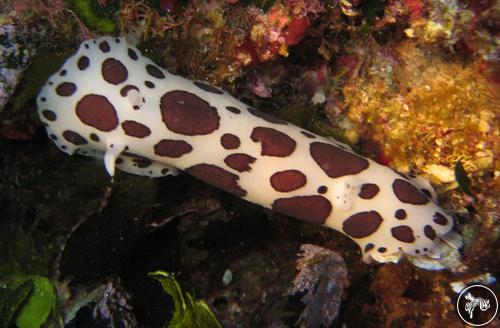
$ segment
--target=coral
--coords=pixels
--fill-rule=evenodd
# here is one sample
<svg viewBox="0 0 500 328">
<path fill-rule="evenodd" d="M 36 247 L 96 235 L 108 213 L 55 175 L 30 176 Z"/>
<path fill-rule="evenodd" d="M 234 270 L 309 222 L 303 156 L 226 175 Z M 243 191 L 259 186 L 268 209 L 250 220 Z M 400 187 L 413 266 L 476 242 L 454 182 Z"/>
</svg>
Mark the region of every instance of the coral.
<svg viewBox="0 0 500 328">
<path fill-rule="evenodd" d="M 366 305 L 363 309 L 364 316 L 377 316 L 379 321 L 379 326 L 388 327 L 456 327 L 460 326 L 460 320 L 454 310 L 452 299 L 447 293 L 446 278 L 442 273 L 417 271 L 405 264 L 397 266 L 390 264 L 378 269 L 370 289 L 375 297 L 375 305 Z"/>
<path fill-rule="evenodd" d="M 90 38 L 93 34 L 89 29 L 68 6 L 63 0 L 28 0 L 18 1 L 16 0 L 11 2 L 11 10 L 9 18 L 14 20 L 18 25 L 35 26 L 48 31 L 47 35 L 51 35 L 53 45 L 56 38 L 64 39 L 67 42 L 73 42 L 75 38 L 81 40 Z M 78 37 L 75 36 L 79 33 Z"/>
<path fill-rule="evenodd" d="M 163 62 L 173 70 L 180 69 L 194 77 L 203 78 L 219 84 L 223 80 L 233 81 L 238 75 L 241 64 L 233 59 L 234 53 L 241 41 L 240 33 L 233 31 L 239 28 L 238 18 L 232 21 L 226 17 L 225 8 L 222 3 L 216 2 L 208 3 L 196 0 L 189 3 L 184 7 L 168 14 L 162 14 L 156 9 L 144 3 L 134 1 L 122 4 L 120 11 L 119 18 L 122 29 L 142 40 L 149 41 L 149 50 L 159 55 L 158 61 Z"/>
<path fill-rule="evenodd" d="M 203 77 L 211 82 L 218 84 L 225 80 L 231 82 L 241 75 L 243 67 L 273 60 L 281 56 L 289 56 L 289 47 L 298 44 L 304 36 L 311 23 L 315 19 L 325 10 L 323 4 L 316 0 L 297 0 L 262 4 L 263 11 L 253 5 L 240 6 L 232 2 L 217 1 L 207 2 L 195 0 L 180 4 L 175 1 L 160 1 L 159 4 L 134 1 L 122 3 L 118 16 L 121 29 L 143 40 L 151 41 L 152 51 L 161 55 L 165 65 L 173 70 L 180 68 L 195 77 Z"/>
<path fill-rule="evenodd" d="M 498 45 L 500 41 L 498 31 L 498 22 L 500 18 L 500 8 L 490 1 L 465 3 L 454 0 L 434 0 L 426 2 L 417 0 L 408 0 L 403 2 L 409 18 L 410 27 L 405 30 L 408 37 L 417 38 L 424 43 L 437 43 L 447 47 L 455 46 L 476 55 L 480 56 L 486 60 L 498 60 L 500 52 Z"/>
<path fill-rule="evenodd" d="M 67 10 L 66 3 L 62 0 L 13 0 L 12 3 L 12 9 L 16 15 L 18 15 L 26 19 L 29 17 L 35 18 L 34 17 L 38 16 L 38 18 L 46 19 L 52 26 L 57 26 L 62 23 L 63 18 L 64 14 Z"/>
<path fill-rule="evenodd" d="M 248 65 L 271 60 L 275 58 L 278 54 L 282 56 L 288 56 L 288 47 L 296 44 L 301 40 L 310 24 L 305 6 L 301 6 L 296 3 L 290 3 L 295 6 L 291 8 L 283 5 L 278 1 L 269 11 L 256 17 L 256 22 L 251 28 L 249 35 L 243 44 L 236 56 L 244 65 Z M 301 16 L 291 16 L 294 9 L 296 14 Z"/>
<path fill-rule="evenodd" d="M 379 52 L 372 55 L 371 70 L 377 74 L 370 79 L 359 77 L 352 80 L 343 89 L 351 120 L 363 133 L 363 138 L 375 140 L 382 146 L 384 154 L 392 154 L 392 166 L 406 173 L 413 169 L 420 172 L 426 165 L 437 164 L 452 168 L 460 159 L 468 172 L 477 177 L 493 169 L 494 146 L 499 134 L 497 123 L 500 106 L 498 98 L 487 79 L 481 74 L 477 62 L 465 65 L 457 58 L 453 60 L 441 57 L 436 53 L 421 50 L 412 42 L 404 42 L 395 47 L 392 57 Z"/>
</svg>

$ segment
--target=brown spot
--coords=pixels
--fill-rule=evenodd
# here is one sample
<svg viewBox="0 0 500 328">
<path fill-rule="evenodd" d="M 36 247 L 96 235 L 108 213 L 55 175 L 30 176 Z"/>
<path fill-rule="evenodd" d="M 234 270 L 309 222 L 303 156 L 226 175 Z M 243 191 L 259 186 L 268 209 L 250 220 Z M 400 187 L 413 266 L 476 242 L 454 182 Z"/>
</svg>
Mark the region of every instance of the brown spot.
<svg viewBox="0 0 500 328">
<path fill-rule="evenodd" d="M 221 145 L 226 149 L 235 149 L 239 147 L 240 145 L 240 139 L 236 136 L 232 134 L 226 133 L 221 138 Z"/>
<path fill-rule="evenodd" d="M 42 114 L 47 120 L 51 121 L 55 121 L 57 118 L 57 117 L 56 113 L 50 110 L 44 110 L 43 109 Z"/>
<path fill-rule="evenodd" d="M 302 134 L 307 137 L 313 139 L 317 137 L 311 133 L 310 133 L 306 131 L 301 131 Z"/>
<path fill-rule="evenodd" d="M 225 164 L 229 167 L 239 172 L 243 172 L 252 170 L 250 165 L 256 161 L 256 158 L 253 157 L 249 155 L 241 153 L 235 153 L 237 154 L 232 154 L 228 156 L 224 159 Z"/>
<path fill-rule="evenodd" d="M 287 171 L 282 171 L 274 173 L 270 178 L 270 182 L 272 186 L 276 191 L 283 192 L 289 192 L 298 189 L 302 187 L 307 184 L 307 179 L 305 175 L 301 172 L 297 170 L 285 170 Z"/>
<path fill-rule="evenodd" d="M 376 184 L 369 183 L 367 184 L 363 184 L 359 193 L 359 197 L 363 199 L 371 199 L 375 197 L 378 193 L 380 189 L 379 188 Z"/>
<path fill-rule="evenodd" d="M 168 168 L 164 168 L 161 170 L 161 174 L 164 175 L 166 175 L 169 171 L 169 169 Z"/>
<path fill-rule="evenodd" d="M 429 199 L 414 186 L 414 185 L 407 181 L 400 179 L 395 179 L 392 185 L 393 190 L 396 196 L 401 202 L 406 203 L 417 205 L 422 205 L 428 203 Z"/>
<path fill-rule="evenodd" d="M 114 107 L 105 96 L 90 94 L 83 97 L 76 105 L 76 114 L 82 122 L 99 130 L 107 132 L 114 130 L 119 125 L 118 117 Z"/>
<path fill-rule="evenodd" d="M 247 192 L 241 188 L 238 184 L 239 177 L 235 174 L 229 172 L 217 166 L 209 164 L 199 164 L 186 169 L 186 172 L 204 181 L 228 192 L 241 197 L 245 196 Z"/>
<path fill-rule="evenodd" d="M 403 209 L 399 209 L 395 212 L 395 216 L 398 220 L 402 220 L 406 219 L 407 215 L 406 211 Z"/>
<path fill-rule="evenodd" d="M 165 75 L 157 66 L 149 64 L 147 65 L 146 66 L 146 70 L 148 73 L 150 75 L 158 79 L 164 79 L 165 77 Z"/>
<path fill-rule="evenodd" d="M 241 112 L 241 110 L 235 107 L 231 106 L 226 106 L 226 109 L 231 112 L 235 114 L 240 114 Z"/>
<path fill-rule="evenodd" d="M 126 68 L 119 60 L 112 58 L 107 58 L 103 63 L 101 68 L 101 72 L 104 80 L 111 84 L 117 85 L 127 80 L 128 72 Z"/>
<path fill-rule="evenodd" d="M 433 221 L 438 224 L 441 225 L 446 225 L 448 223 L 448 219 L 442 214 L 438 212 L 436 212 L 433 217 Z"/>
<path fill-rule="evenodd" d="M 325 194 L 328 190 L 329 189 L 325 186 L 321 186 L 317 189 L 318 193 L 323 194 Z"/>
<path fill-rule="evenodd" d="M 365 253 L 371 250 L 375 247 L 374 244 L 370 243 L 369 243 L 365 245 L 364 251 Z"/>
<path fill-rule="evenodd" d="M 425 236 L 431 240 L 434 240 L 436 236 L 436 233 L 434 229 L 430 225 L 426 225 L 424 228 L 424 232 Z"/>
<path fill-rule="evenodd" d="M 119 165 L 123 163 L 125 161 L 121 158 L 117 158 L 115 161 L 115 164 Z"/>
<path fill-rule="evenodd" d="M 136 165 L 133 165 L 139 168 L 146 168 L 153 164 L 152 160 L 149 159 L 145 157 L 138 155 L 134 153 L 128 152 L 123 152 L 122 155 L 126 156 L 131 158 L 133 163 Z M 127 149 L 128 149 L 128 147 L 124 148 Z"/>
<path fill-rule="evenodd" d="M 315 224 L 323 224 L 330 214 L 332 210 L 332 205 L 327 199 L 322 196 L 316 195 L 311 196 L 298 196 L 287 198 L 280 198 L 275 200 L 272 205 L 272 209 L 283 214 L 297 218 Z"/>
<path fill-rule="evenodd" d="M 107 41 L 104 41 L 99 44 L 99 46 L 100 50 L 105 53 L 106 53 L 110 51 L 110 47 Z"/>
<path fill-rule="evenodd" d="M 286 121 L 282 120 L 271 115 L 260 111 L 256 109 L 249 107 L 248 106 L 248 111 L 254 116 L 258 117 L 268 122 L 278 124 L 282 124 L 284 125 L 289 124 Z"/>
<path fill-rule="evenodd" d="M 261 142 L 261 155 L 266 156 L 286 157 L 292 154 L 296 147 L 296 142 L 286 134 L 272 128 L 261 127 L 257 127 L 252 130 L 251 139 L 255 142 Z"/>
<path fill-rule="evenodd" d="M 58 74 L 61 76 L 65 76 L 67 74 L 67 70 L 65 69 L 64 69 Z"/>
<path fill-rule="evenodd" d="M 400 241 L 408 243 L 412 243 L 415 241 L 415 237 L 414 237 L 412 228 L 408 226 L 403 225 L 391 228 L 391 233 L 394 238 Z"/>
<path fill-rule="evenodd" d="M 203 90 L 209 92 L 217 94 L 223 94 L 223 91 L 222 91 L 215 87 L 205 83 L 197 81 L 192 82 L 198 87 Z"/>
<path fill-rule="evenodd" d="M 144 82 L 145 86 L 151 89 L 155 88 L 155 84 L 152 82 L 147 80 L 147 81 Z"/>
<path fill-rule="evenodd" d="M 144 158 L 135 158 L 131 160 L 136 164 L 136 166 L 139 168 L 146 168 L 152 165 L 152 161 L 150 159 Z"/>
<path fill-rule="evenodd" d="M 120 91 L 120 95 L 124 97 L 127 96 L 128 92 L 131 90 L 137 90 L 139 93 L 139 88 L 133 85 L 125 85 Z"/>
<path fill-rule="evenodd" d="M 156 155 L 164 157 L 178 158 L 192 151 L 193 150 L 192 146 L 188 143 L 182 140 L 177 140 L 163 139 L 154 146 L 154 151 Z"/>
<path fill-rule="evenodd" d="M 377 251 L 380 253 L 385 253 L 387 250 L 387 248 L 383 247 L 379 247 Z"/>
<path fill-rule="evenodd" d="M 79 134 L 75 132 L 70 130 L 67 130 L 62 133 L 63 137 L 69 142 L 75 145 L 83 145 L 88 143 L 86 139 Z"/>
<path fill-rule="evenodd" d="M 383 220 L 379 213 L 375 211 L 367 211 L 358 213 L 351 216 L 343 222 L 343 231 L 348 235 L 354 238 L 363 238 L 369 236 L 375 232 L 379 227 Z"/>
<path fill-rule="evenodd" d="M 135 51 L 134 50 L 129 48 L 128 50 L 128 54 L 131 59 L 133 60 L 137 60 L 138 58 L 138 57 Z"/>
<path fill-rule="evenodd" d="M 357 174 L 369 167 L 368 161 L 364 158 L 327 143 L 319 142 L 313 142 L 310 146 L 310 153 L 314 160 L 329 177 L 336 178 L 348 175 Z"/>
<path fill-rule="evenodd" d="M 134 137 L 140 138 L 144 138 L 150 135 L 151 134 L 151 130 L 146 126 L 138 122 L 131 120 L 127 120 L 122 123 L 122 128 L 127 135 Z"/>
<path fill-rule="evenodd" d="M 212 133 L 219 128 L 220 118 L 215 107 L 211 107 L 208 102 L 197 96 L 189 92 L 178 90 L 168 92 L 161 97 L 160 104 L 162 119 L 168 129 L 176 133 L 192 136 L 197 135 L 204 135 Z"/>
<path fill-rule="evenodd" d="M 77 63 L 77 67 L 82 71 L 89 67 L 90 62 L 88 57 L 86 56 L 81 56 L 78 61 Z"/>
<path fill-rule="evenodd" d="M 99 142 L 100 140 L 100 139 L 98 135 L 94 133 L 91 133 L 90 136 L 89 136 L 91 140 L 95 142 Z"/>
<path fill-rule="evenodd" d="M 67 82 L 63 82 L 56 87 L 56 93 L 60 96 L 66 97 L 70 96 L 75 93 L 75 92 L 77 89 L 76 85 L 73 83 Z"/>
<path fill-rule="evenodd" d="M 46 102 L 47 98 L 46 100 L 46 97 L 42 97 L 39 99 L 43 102 Z"/>
</svg>

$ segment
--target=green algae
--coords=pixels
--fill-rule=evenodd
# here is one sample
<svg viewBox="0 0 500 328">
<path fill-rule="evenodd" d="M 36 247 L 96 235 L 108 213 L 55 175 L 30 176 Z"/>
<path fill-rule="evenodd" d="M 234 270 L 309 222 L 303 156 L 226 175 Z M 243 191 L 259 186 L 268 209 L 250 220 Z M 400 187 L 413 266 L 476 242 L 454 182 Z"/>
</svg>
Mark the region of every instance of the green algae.
<svg viewBox="0 0 500 328">
<path fill-rule="evenodd" d="M 88 27 L 95 28 L 101 32 L 106 33 L 113 33 L 115 30 L 115 25 L 114 21 L 110 18 L 117 10 L 113 4 L 109 5 L 104 8 L 98 8 L 96 2 L 97 1 L 85 0 L 74 0 L 74 6 L 75 10 Z"/>
<path fill-rule="evenodd" d="M 220 328 L 222 327 L 206 303 L 202 300 L 195 300 L 193 296 L 188 293 L 184 293 L 181 289 L 180 285 L 172 275 L 166 272 L 161 271 L 157 271 L 149 274 L 151 278 L 155 279 L 159 281 L 164 291 L 172 297 L 175 305 L 175 310 L 172 318 L 167 326 L 169 328 L 180 328 L 184 327 L 201 328 Z"/>
</svg>

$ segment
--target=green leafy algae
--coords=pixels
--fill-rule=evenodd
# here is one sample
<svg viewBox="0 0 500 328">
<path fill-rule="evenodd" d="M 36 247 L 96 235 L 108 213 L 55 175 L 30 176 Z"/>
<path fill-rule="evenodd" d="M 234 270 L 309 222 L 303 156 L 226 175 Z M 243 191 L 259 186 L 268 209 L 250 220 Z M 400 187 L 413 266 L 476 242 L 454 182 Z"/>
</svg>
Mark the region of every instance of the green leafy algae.
<svg viewBox="0 0 500 328">
<path fill-rule="evenodd" d="M 166 327 L 171 328 L 191 327 L 194 328 L 220 328 L 222 327 L 206 303 L 202 300 L 194 300 L 192 296 L 188 293 L 183 293 L 179 284 L 171 274 L 161 271 L 157 271 L 149 274 L 149 276 L 159 281 L 164 291 L 173 298 L 175 309 L 173 316 L 170 322 Z"/>
<path fill-rule="evenodd" d="M 95 28 L 104 33 L 113 33 L 115 29 L 115 25 L 113 21 L 109 16 L 114 13 L 118 12 L 118 8 L 113 8 L 115 7 L 113 3 L 103 8 L 97 7 L 96 1 L 86 0 L 75 0 L 74 3 L 75 10 L 88 27 Z"/>
<path fill-rule="evenodd" d="M 37 328 L 47 323 L 52 315 L 52 319 L 56 319 L 55 308 L 57 299 L 53 283 L 47 277 L 49 273 L 49 264 L 54 255 L 55 248 L 44 235 L 37 235 L 35 239 L 30 235 L 20 234 L 12 242 L 0 252 L 0 281 L 5 287 L 0 289 L 0 309 L 1 327 L 7 327 L 14 322 L 20 328 Z"/>
<path fill-rule="evenodd" d="M 2 326 L 7 328 L 14 318 L 18 328 L 37 328 L 45 324 L 50 314 L 55 311 L 56 299 L 56 294 L 53 285 L 47 277 L 36 275 L 17 276 L 0 295 L 0 313 L 2 317 Z"/>
</svg>

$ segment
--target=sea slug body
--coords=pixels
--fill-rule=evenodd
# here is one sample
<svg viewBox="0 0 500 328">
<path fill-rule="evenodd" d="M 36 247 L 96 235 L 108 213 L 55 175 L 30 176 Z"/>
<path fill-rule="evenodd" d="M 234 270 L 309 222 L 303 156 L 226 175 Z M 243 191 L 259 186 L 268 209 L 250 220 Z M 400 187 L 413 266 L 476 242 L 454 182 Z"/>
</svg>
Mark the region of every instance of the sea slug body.
<svg viewBox="0 0 500 328">
<path fill-rule="evenodd" d="M 77 153 L 104 159 L 106 169 L 113 176 L 115 167 L 131 173 L 155 177 L 176 174 L 179 169 L 230 193 L 275 211 L 313 223 L 327 226 L 348 235 L 360 246 L 366 261 L 373 259 L 380 262 L 397 261 L 403 254 L 418 259 L 417 264 L 429 268 L 440 268 L 433 261 L 441 257 L 441 250 L 436 247 L 452 229 L 453 221 L 432 199 L 433 191 L 431 187 L 358 155 L 341 143 L 315 134 L 249 107 L 217 87 L 176 76 L 159 67 L 123 38 L 102 37 L 83 42 L 76 54 L 69 58 L 60 70 L 50 78 L 37 99 L 39 113 L 49 136 L 62 151 L 70 154 Z"/>
</svg>

